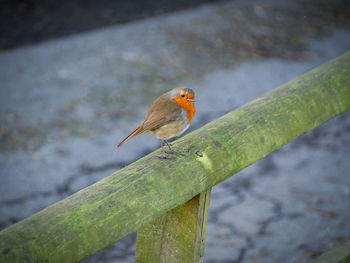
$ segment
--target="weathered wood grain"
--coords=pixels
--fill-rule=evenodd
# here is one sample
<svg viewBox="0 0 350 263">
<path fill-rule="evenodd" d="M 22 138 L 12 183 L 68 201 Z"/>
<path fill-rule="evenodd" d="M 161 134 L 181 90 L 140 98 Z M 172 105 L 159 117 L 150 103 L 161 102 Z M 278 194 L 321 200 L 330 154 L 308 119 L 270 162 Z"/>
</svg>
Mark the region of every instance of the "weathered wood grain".
<svg viewBox="0 0 350 263">
<path fill-rule="evenodd" d="M 140 229 L 137 234 L 136 253 L 136 263 L 171 263 L 178 262 L 199 263 L 203 262 L 207 222 L 209 210 L 210 196 L 211 189 L 197 195 L 187 202 L 171 210 Z"/>
</svg>

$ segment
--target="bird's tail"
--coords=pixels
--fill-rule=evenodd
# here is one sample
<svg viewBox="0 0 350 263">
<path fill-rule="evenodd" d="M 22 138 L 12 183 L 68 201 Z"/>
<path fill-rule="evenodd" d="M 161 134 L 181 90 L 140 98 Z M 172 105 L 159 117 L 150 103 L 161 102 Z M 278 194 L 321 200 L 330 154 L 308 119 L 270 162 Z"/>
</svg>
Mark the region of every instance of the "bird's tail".
<svg viewBox="0 0 350 263">
<path fill-rule="evenodd" d="M 120 147 L 126 142 L 135 136 L 136 136 L 142 133 L 142 129 L 140 126 L 138 127 L 130 134 L 123 140 L 119 143 L 117 147 Z"/>
</svg>

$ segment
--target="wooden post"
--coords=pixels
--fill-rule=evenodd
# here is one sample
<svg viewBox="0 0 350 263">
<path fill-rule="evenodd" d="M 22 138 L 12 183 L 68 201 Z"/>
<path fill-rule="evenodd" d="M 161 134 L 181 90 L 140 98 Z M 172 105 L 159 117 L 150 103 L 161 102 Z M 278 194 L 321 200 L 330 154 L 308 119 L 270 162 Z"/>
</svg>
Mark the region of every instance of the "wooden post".
<svg viewBox="0 0 350 263">
<path fill-rule="evenodd" d="M 171 210 L 153 221 L 138 231 L 136 249 L 136 263 L 147 263 L 162 262 L 166 263 L 181 262 L 189 262 L 198 263 L 203 262 L 207 222 L 208 218 L 211 188 L 194 197 L 187 202 Z"/>
</svg>

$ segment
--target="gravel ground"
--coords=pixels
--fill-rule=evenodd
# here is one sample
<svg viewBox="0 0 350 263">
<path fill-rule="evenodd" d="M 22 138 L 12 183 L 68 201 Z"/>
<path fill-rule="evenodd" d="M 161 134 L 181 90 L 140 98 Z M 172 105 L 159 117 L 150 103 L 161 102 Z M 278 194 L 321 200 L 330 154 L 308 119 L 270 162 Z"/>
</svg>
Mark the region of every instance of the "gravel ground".
<svg viewBox="0 0 350 263">
<path fill-rule="evenodd" d="M 2 84 L 0 91 L 0 227 L 4 228 L 89 185 L 119 169 L 158 147 L 157 139 L 147 135 L 135 138 L 117 151 L 114 146 L 136 126 L 146 113 L 148 104 L 159 94 L 176 86 L 185 85 L 196 90 L 197 113 L 190 131 L 244 104 L 268 91 L 345 52 L 350 49 L 349 5 L 342 1 L 329 3 L 325 1 L 247 1 L 221 2 L 171 14 L 50 41 L 41 44 L 0 52 L 0 77 Z M 333 246 L 349 238 L 350 209 L 348 205 L 350 194 L 349 160 L 350 152 L 350 114 L 347 112 L 305 135 L 213 188 L 208 228 L 205 262 L 306 262 Z M 135 233 L 82 262 L 132 262 L 135 248 Z"/>
</svg>

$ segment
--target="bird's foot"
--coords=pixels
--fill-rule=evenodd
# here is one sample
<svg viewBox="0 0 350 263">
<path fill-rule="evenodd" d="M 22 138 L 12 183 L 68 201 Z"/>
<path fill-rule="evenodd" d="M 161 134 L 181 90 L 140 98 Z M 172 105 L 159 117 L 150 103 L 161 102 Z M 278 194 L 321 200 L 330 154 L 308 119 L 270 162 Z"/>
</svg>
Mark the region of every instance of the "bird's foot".
<svg viewBox="0 0 350 263">
<path fill-rule="evenodd" d="M 180 156 L 185 156 L 185 154 L 181 153 L 178 152 L 172 149 L 168 151 L 164 151 L 169 154 L 174 154 Z"/>
<path fill-rule="evenodd" d="M 171 156 L 168 155 L 164 153 L 165 154 L 157 155 L 156 156 L 157 158 L 162 159 L 175 159 L 175 157 Z"/>
<path fill-rule="evenodd" d="M 164 140 L 166 143 L 169 149 L 169 151 L 165 151 L 165 153 L 178 155 L 179 156 L 185 156 L 185 154 L 180 153 L 176 151 L 173 149 L 171 144 L 166 140 Z"/>
</svg>

